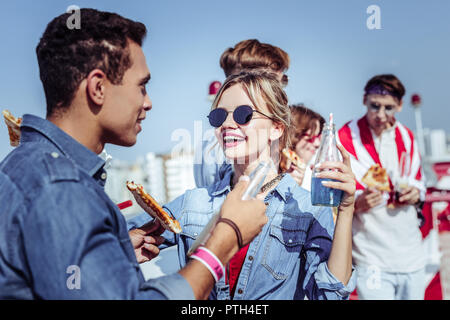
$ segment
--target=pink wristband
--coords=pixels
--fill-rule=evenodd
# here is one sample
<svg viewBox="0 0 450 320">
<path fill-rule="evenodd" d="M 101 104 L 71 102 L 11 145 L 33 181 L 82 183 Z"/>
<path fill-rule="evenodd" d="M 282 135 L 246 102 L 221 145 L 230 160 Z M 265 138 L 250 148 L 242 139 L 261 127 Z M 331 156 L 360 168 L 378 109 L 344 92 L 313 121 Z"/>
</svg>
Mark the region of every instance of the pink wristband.
<svg viewBox="0 0 450 320">
<path fill-rule="evenodd" d="M 206 248 L 202 246 L 201 246 L 189 257 L 191 258 L 199 261 L 205 265 L 211 273 L 213 276 L 216 282 L 218 282 L 222 277 L 224 273 L 224 267 L 223 265 L 217 257 L 211 251 Z"/>
</svg>

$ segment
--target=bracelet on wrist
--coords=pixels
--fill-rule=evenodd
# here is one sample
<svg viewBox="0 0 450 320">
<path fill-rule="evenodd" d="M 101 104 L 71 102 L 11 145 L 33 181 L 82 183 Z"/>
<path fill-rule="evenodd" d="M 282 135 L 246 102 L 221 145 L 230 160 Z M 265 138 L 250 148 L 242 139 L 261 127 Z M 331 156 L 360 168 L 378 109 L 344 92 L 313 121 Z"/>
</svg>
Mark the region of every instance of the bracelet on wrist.
<svg viewBox="0 0 450 320">
<path fill-rule="evenodd" d="M 225 218 L 220 218 L 217 223 L 218 223 L 222 222 L 227 224 L 235 231 L 238 243 L 238 246 L 240 250 L 243 246 L 243 244 L 242 235 L 238 227 L 232 220 Z"/>
<path fill-rule="evenodd" d="M 205 247 L 201 246 L 189 257 L 192 259 L 196 260 L 200 262 L 210 271 L 216 282 L 218 282 L 222 277 L 224 273 L 224 267 L 222 263 L 215 254 Z"/>
</svg>

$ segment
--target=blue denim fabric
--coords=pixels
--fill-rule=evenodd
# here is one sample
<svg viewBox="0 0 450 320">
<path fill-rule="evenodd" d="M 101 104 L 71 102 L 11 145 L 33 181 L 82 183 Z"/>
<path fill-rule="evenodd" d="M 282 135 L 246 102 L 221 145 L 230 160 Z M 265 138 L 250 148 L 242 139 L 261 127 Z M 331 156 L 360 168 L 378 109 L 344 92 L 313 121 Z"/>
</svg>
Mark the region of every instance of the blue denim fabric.
<svg viewBox="0 0 450 320">
<path fill-rule="evenodd" d="M 347 299 L 356 286 L 355 271 L 345 287 L 328 269 L 327 262 L 331 249 L 334 227 L 331 209 L 312 206 L 309 192 L 298 186 L 290 175 L 285 175 L 276 188 L 269 193 L 265 200 L 269 204 L 266 213 L 269 219 L 262 231 L 250 244 L 236 287 L 234 299 L 238 300 L 243 299 L 251 300 L 262 299 L 311 299 Z M 228 171 L 223 179 L 208 187 L 191 190 L 163 207 L 180 222 L 183 229 L 182 233 L 177 235 L 170 232 L 163 233 L 167 246 L 178 244 L 180 267 L 187 264 L 186 253 L 214 213 L 218 212 L 230 188 L 231 171 Z M 209 299 L 230 300 L 229 288 L 223 277 L 215 286 Z M 141 225 L 149 221 L 148 215 L 141 215 L 127 222 L 130 228 Z"/>
<path fill-rule="evenodd" d="M 104 161 L 50 122 L 31 115 L 25 115 L 23 119 L 21 142 L 0 164 L 0 299 L 194 299 L 193 292 L 186 280 L 179 274 L 145 282 L 136 259 L 124 218 L 116 206 L 103 191 L 107 173 L 103 170 Z"/>
</svg>

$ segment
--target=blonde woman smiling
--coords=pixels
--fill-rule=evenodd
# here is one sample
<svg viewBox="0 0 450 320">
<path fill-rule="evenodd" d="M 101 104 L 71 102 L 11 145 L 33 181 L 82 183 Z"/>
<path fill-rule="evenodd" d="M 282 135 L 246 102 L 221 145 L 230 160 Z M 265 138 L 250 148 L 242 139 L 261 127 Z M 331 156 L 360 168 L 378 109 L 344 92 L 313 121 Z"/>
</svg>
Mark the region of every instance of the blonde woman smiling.
<svg viewBox="0 0 450 320">
<path fill-rule="evenodd" d="M 336 170 L 323 172 L 323 177 L 338 180 L 330 186 L 343 190 L 344 194 L 339 210 L 339 215 L 335 229 L 330 208 L 312 206 L 309 192 L 299 186 L 290 174 L 278 173 L 279 149 L 290 144 L 287 130 L 289 126 L 291 114 L 287 104 L 287 97 L 275 75 L 263 72 L 244 72 L 228 78 L 217 95 L 208 117 L 226 157 L 233 162 L 234 171 L 227 172 L 223 179 L 205 188 L 193 189 L 166 205 L 165 209 L 179 221 L 183 229 L 182 234 L 164 233 L 168 244 L 177 244 L 181 266 L 185 265 L 189 259 L 185 254 L 213 215 L 219 210 L 227 195 L 241 176 L 250 174 L 262 160 L 275 164 L 267 176 L 258 197 L 264 198 L 268 220 L 261 233 L 249 244 L 241 248 L 226 267 L 225 275 L 217 281 L 209 299 L 305 299 L 346 299 L 355 287 L 351 261 L 351 225 L 353 210 L 355 184 L 347 153 L 341 149 L 344 163 L 326 163 L 324 167 Z"/>
</svg>

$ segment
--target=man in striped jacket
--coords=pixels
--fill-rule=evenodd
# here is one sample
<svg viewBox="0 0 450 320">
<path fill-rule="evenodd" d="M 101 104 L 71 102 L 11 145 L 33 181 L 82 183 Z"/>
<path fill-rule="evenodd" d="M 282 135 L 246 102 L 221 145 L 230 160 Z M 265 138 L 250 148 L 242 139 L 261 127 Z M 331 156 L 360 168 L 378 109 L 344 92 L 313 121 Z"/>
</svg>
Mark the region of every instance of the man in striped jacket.
<svg viewBox="0 0 450 320">
<path fill-rule="evenodd" d="M 373 77 L 366 85 L 363 102 L 368 112 L 361 118 L 349 122 L 340 129 L 338 135 L 341 143 L 351 155 L 352 168 L 357 180 L 357 197 L 355 203 L 355 212 L 353 220 L 353 262 L 357 270 L 357 294 L 360 299 L 423 299 L 425 286 L 424 279 L 425 256 L 416 208 L 425 198 L 425 186 L 418 147 L 411 130 L 395 119 L 395 114 L 402 110 L 402 99 L 405 93 L 404 87 L 398 78 L 393 75 L 386 74 Z M 388 173 L 391 192 L 382 192 L 363 183 L 362 178 L 371 166 L 376 164 L 381 165 Z"/>
</svg>

